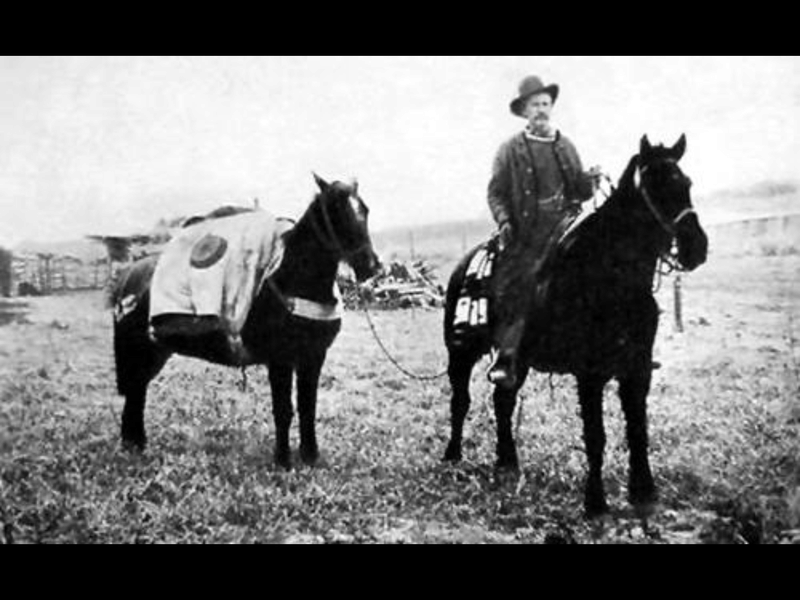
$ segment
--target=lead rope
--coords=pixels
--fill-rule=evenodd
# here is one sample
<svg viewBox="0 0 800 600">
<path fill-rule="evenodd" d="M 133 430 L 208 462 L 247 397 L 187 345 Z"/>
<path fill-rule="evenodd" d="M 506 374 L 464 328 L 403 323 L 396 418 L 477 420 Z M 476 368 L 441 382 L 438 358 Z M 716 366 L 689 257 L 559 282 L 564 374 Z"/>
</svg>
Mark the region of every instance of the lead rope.
<svg viewBox="0 0 800 600">
<path fill-rule="evenodd" d="M 385 356 L 400 372 L 413 379 L 420 381 L 433 381 L 441 378 L 448 373 L 447 369 L 434 375 L 422 375 L 411 372 L 402 366 L 391 354 L 385 346 L 377 332 L 368 309 L 366 300 L 362 294 L 360 287 L 359 289 L 359 302 L 374 338 Z"/>
<path fill-rule="evenodd" d="M 677 254 L 673 245 L 669 251 L 659 256 L 657 260 L 655 279 L 653 289 L 653 293 L 660 291 L 663 277 L 668 276 L 677 271 L 679 274 L 682 269 L 677 261 Z"/>
<path fill-rule="evenodd" d="M 242 392 L 246 392 L 247 388 L 247 376 L 246 367 L 242 365 L 241 369 L 242 379 L 240 385 L 240 389 Z"/>
</svg>

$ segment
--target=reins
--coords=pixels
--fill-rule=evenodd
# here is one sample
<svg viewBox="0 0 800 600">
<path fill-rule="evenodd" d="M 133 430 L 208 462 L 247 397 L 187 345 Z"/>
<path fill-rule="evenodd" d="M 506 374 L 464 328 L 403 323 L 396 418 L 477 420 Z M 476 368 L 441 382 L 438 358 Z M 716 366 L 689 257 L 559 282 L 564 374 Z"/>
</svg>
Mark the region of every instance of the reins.
<svg viewBox="0 0 800 600">
<path fill-rule="evenodd" d="M 688 207 L 684 209 L 674 218 L 670 221 L 657 209 L 647 188 L 642 184 L 641 177 L 650 167 L 638 167 L 634 173 L 634 183 L 635 189 L 640 192 L 648 208 L 657 221 L 672 239 L 676 236 L 676 227 L 680 221 L 690 215 L 696 213 L 692 207 Z"/>
<path fill-rule="evenodd" d="M 677 225 L 685 218 L 692 214 L 696 214 L 692 207 L 685 208 L 675 217 L 670 221 L 657 209 L 649 192 L 642 182 L 642 176 L 650 167 L 637 167 L 634 173 L 634 187 L 641 195 L 650 212 L 662 228 L 670 237 L 670 246 L 668 250 L 660 252 L 657 258 L 656 277 L 653 289 L 654 293 L 660 290 L 663 276 L 668 276 L 677 271 L 678 273 L 685 271 L 678 261 L 677 252 L 674 246 L 674 241 L 677 234 Z"/>
<path fill-rule="evenodd" d="M 398 360 L 393 357 L 380 338 L 373 322 L 369 311 L 367 307 L 367 303 L 359 288 L 359 302 L 361 306 L 372 334 L 378 345 L 387 359 L 401 372 L 407 376 L 418 381 L 433 381 L 441 378 L 448 374 L 448 369 L 433 375 L 422 375 L 412 372 L 401 365 Z"/>
<path fill-rule="evenodd" d="M 662 278 L 671 275 L 675 272 L 679 274 L 684 270 L 680 265 L 677 259 L 677 252 L 672 245 L 669 251 L 663 253 L 658 256 L 656 265 L 655 280 L 652 291 L 654 293 L 658 292 L 661 288 Z"/>
<path fill-rule="evenodd" d="M 348 250 L 344 246 L 338 236 L 334 227 L 328 211 L 327 203 L 319 199 L 317 203 L 322 214 L 325 230 L 324 232 L 318 221 L 313 211 L 309 216 L 310 223 L 319 242 L 328 250 L 332 250 L 338 253 L 343 260 L 362 251 L 370 242 L 365 242 L 354 248 Z"/>
</svg>

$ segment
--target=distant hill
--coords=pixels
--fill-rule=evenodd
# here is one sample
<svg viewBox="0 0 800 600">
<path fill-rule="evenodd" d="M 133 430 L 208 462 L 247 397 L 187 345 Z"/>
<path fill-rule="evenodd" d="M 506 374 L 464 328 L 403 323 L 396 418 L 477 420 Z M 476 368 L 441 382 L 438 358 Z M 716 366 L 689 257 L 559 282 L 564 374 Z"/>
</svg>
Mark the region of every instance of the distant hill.
<svg viewBox="0 0 800 600">
<path fill-rule="evenodd" d="M 373 245 L 384 263 L 395 260 L 406 261 L 413 259 L 424 259 L 433 270 L 432 275 L 441 281 L 445 282 L 460 258 L 471 248 L 489 237 L 496 227 L 488 214 L 486 218 L 444 222 L 413 226 L 400 226 L 374 231 L 372 235 Z"/>
<path fill-rule="evenodd" d="M 373 232 L 374 245 L 384 261 L 393 259 L 406 260 L 412 257 L 423 257 L 431 264 L 439 268 L 439 277 L 446 277 L 466 250 L 489 237 L 495 228 L 488 212 L 485 218 L 446 222 L 417 226 L 394 227 Z M 703 223 L 710 226 L 719 223 L 725 223 L 769 216 L 800 214 L 800 183 L 792 181 L 765 181 L 746 187 L 720 191 L 692 198 Z"/>
<path fill-rule="evenodd" d="M 445 271 L 453 267 L 458 259 L 469 249 L 490 236 L 495 227 L 488 212 L 485 217 L 420 225 L 399 226 L 373 231 L 372 237 L 376 249 L 384 260 L 406 260 L 423 257 L 431 264 Z M 723 190 L 694 197 L 694 202 L 703 222 L 709 225 L 760 217 L 800 213 L 800 183 L 793 181 L 765 181 L 746 187 Z M 50 242 L 26 241 L 10 248 L 14 253 L 39 252 L 74 256 L 86 262 L 107 256 L 103 244 L 85 239 Z M 168 222 L 161 220 L 157 226 L 167 226 Z"/>
<path fill-rule="evenodd" d="M 750 198 L 758 198 L 765 199 L 796 194 L 800 189 L 800 184 L 793 181 L 762 181 L 747 187 L 722 190 L 710 195 L 711 197 Z"/>
<path fill-rule="evenodd" d="M 800 184 L 793 181 L 765 181 L 746 187 L 722 190 L 694 198 L 694 204 L 702 218 L 710 224 L 717 222 L 728 222 L 760 217 L 795 214 L 800 213 Z"/>
</svg>

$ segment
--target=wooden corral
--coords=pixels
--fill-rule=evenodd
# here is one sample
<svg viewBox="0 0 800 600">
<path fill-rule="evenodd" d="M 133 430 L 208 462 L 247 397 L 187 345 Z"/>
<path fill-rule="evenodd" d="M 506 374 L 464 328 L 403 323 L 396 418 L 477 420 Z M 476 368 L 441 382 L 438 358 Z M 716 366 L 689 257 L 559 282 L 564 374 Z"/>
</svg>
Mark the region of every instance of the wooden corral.
<svg viewBox="0 0 800 600">
<path fill-rule="evenodd" d="M 106 249 L 106 270 L 102 287 L 107 286 L 116 279 L 117 274 L 122 267 L 134 261 L 150 256 L 160 254 L 164 247 L 171 238 L 174 232 L 192 222 L 210 216 L 214 216 L 231 209 L 238 210 L 244 208 L 226 205 L 204 216 L 177 217 L 172 219 L 159 219 L 152 231 L 148 233 L 125 235 L 112 235 L 108 234 L 88 235 L 87 239 L 103 244 Z M 257 198 L 253 205 L 258 208 Z"/>
<path fill-rule="evenodd" d="M 11 292 L 21 296 L 42 295 L 65 291 L 100 288 L 105 283 L 101 274 L 105 271 L 105 259 L 86 261 L 74 256 L 49 253 L 23 253 L 11 255 Z"/>
<path fill-rule="evenodd" d="M 125 265 L 131 262 L 151 255 L 160 253 L 164 245 L 170 238 L 169 232 L 161 232 L 153 234 L 138 234 L 125 236 L 121 235 L 91 235 L 86 238 L 98 242 L 104 245 L 106 249 L 105 268 L 102 278 L 103 282 L 99 287 L 105 287 L 116 278 L 118 271 Z"/>
</svg>

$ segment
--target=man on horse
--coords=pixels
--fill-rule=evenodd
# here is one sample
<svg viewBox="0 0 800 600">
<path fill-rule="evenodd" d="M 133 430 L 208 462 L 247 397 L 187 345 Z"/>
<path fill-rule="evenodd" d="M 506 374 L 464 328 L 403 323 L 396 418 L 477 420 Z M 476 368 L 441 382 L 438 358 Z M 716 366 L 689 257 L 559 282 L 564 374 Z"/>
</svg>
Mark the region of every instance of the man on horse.
<svg viewBox="0 0 800 600">
<path fill-rule="evenodd" d="M 535 75 L 524 78 L 519 86 L 518 95 L 510 104 L 511 113 L 528 121 L 525 129 L 504 143 L 497 152 L 488 189 L 488 204 L 498 228 L 500 254 L 494 279 L 495 314 L 497 321 L 494 331 L 494 344 L 498 352 L 488 376 L 491 382 L 506 388 L 513 388 L 517 378 L 516 355 L 525 330 L 527 313 L 533 298 L 537 275 L 550 251 L 560 236 L 579 214 L 581 203 L 592 197 L 602 172 L 596 166 L 585 173 L 576 149 L 572 142 L 551 124 L 551 112 L 560 92 L 557 84 L 546 85 Z"/>
</svg>

